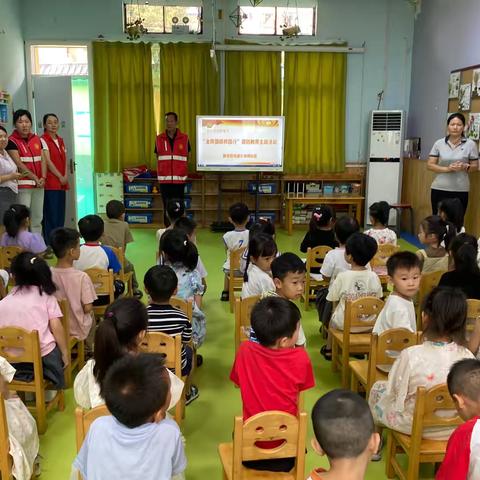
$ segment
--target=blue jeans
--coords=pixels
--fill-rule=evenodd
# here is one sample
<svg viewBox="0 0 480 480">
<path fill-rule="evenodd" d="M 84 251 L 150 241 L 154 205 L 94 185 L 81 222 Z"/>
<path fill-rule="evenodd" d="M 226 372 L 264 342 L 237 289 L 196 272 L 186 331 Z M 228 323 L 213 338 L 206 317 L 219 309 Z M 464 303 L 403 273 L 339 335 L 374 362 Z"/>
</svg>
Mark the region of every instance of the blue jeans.
<svg viewBox="0 0 480 480">
<path fill-rule="evenodd" d="M 46 244 L 50 245 L 50 235 L 53 230 L 60 227 L 64 227 L 65 219 L 66 191 L 64 190 L 45 190 L 44 196 L 43 215 L 43 234 Z"/>
</svg>

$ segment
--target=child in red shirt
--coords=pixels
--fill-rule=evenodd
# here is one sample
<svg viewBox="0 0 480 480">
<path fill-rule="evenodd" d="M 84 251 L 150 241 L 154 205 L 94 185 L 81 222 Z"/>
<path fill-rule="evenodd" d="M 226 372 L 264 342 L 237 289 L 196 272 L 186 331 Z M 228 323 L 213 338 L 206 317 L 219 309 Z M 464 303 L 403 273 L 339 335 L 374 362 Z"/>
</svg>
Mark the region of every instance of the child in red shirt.
<svg viewBox="0 0 480 480">
<path fill-rule="evenodd" d="M 243 416 L 244 420 L 258 413 L 274 410 L 280 410 L 294 415 L 298 415 L 298 401 L 300 392 L 313 387 L 315 383 L 311 362 L 305 349 L 295 347 L 300 326 L 300 312 L 297 306 L 284 298 L 274 296 L 261 299 L 253 309 L 251 315 L 251 323 L 259 343 L 243 342 L 238 352 L 229 378 L 240 387 L 243 404 Z M 258 470 L 289 471 L 294 463 L 290 458 L 288 462 L 279 461 L 272 460 L 257 462 L 245 462 L 244 465 Z M 274 448 L 273 444 L 267 447 Z"/>
<path fill-rule="evenodd" d="M 375 433 L 374 421 L 367 402 L 357 394 L 347 390 L 337 389 L 326 394 L 317 401 L 312 410 L 312 421 L 315 437 L 312 441 L 312 448 L 320 455 L 327 455 L 330 465 L 330 470 L 319 469 L 313 470 L 307 480 L 363 480 L 372 455 L 377 451 L 380 441 L 379 433 Z"/>
<path fill-rule="evenodd" d="M 448 389 L 456 405 L 459 415 L 465 422 L 454 431 L 449 439 L 444 460 L 436 476 L 436 480 L 472 480 L 480 478 L 480 361 L 476 359 L 465 359 L 455 363 L 451 368 L 447 378 Z"/>
</svg>

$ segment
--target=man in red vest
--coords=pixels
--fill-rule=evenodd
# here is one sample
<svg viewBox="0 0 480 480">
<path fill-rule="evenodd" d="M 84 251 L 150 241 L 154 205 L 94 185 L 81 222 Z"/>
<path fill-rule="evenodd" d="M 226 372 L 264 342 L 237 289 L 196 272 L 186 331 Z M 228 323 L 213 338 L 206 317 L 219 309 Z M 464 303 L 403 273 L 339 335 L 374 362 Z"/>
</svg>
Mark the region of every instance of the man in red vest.
<svg viewBox="0 0 480 480">
<path fill-rule="evenodd" d="M 184 199 L 184 189 L 188 174 L 188 159 L 191 148 L 187 134 L 180 131 L 177 127 L 178 121 L 178 115 L 174 112 L 169 112 L 165 114 L 166 130 L 158 135 L 156 138 L 155 152 L 157 156 L 157 177 L 159 182 L 164 208 L 164 221 L 166 228 L 170 223 L 166 215 L 166 207 L 169 199 L 180 199 L 183 203 Z"/>
</svg>

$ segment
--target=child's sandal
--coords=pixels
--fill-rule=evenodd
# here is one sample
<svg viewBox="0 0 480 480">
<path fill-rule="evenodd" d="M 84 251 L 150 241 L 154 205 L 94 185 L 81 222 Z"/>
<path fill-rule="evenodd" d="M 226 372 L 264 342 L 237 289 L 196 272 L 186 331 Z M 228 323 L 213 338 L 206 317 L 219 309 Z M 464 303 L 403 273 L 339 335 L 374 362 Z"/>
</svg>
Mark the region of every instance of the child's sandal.
<svg viewBox="0 0 480 480">
<path fill-rule="evenodd" d="M 327 345 L 323 345 L 320 350 L 320 354 L 324 357 L 325 360 L 330 361 L 332 360 L 332 350 L 327 348 Z"/>
</svg>

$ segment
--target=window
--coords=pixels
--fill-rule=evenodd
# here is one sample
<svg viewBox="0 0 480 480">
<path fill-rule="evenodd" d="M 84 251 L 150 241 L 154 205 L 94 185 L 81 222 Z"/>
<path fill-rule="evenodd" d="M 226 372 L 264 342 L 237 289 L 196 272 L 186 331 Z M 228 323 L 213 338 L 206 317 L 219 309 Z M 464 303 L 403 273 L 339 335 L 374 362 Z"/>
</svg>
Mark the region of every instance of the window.
<svg viewBox="0 0 480 480">
<path fill-rule="evenodd" d="M 183 34 L 202 34 L 202 7 L 198 6 L 170 6 L 154 4 L 137 5 L 137 4 L 124 3 L 124 29 L 126 32 L 126 24 L 134 21 L 139 18 L 144 20 L 142 25 L 148 30 L 147 34 L 162 34 L 166 33 Z"/>
<path fill-rule="evenodd" d="M 315 7 L 309 7 L 298 8 L 292 7 L 256 7 L 242 6 L 238 8 L 241 21 L 239 32 L 240 35 L 283 35 L 283 25 L 291 26 L 298 25 L 300 29 L 299 35 L 307 36 L 311 36 L 315 35 Z"/>
<path fill-rule="evenodd" d="M 88 76 L 88 59 L 87 46 L 40 46 L 36 45 L 31 47 L 32 63 L 32 74 L 40 75 L 73 76 Z"/>
</svg>

